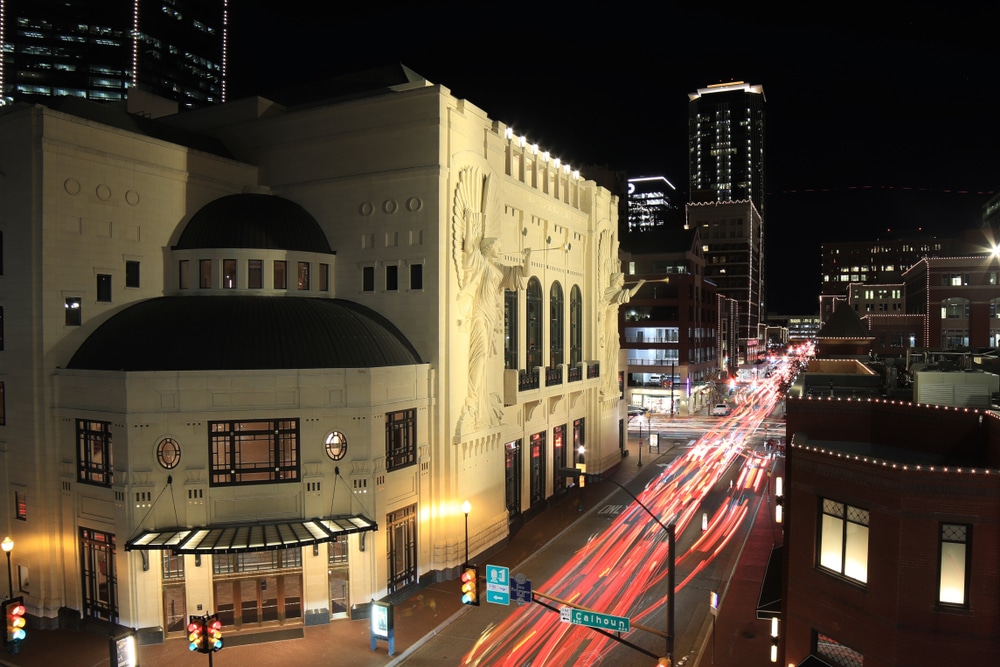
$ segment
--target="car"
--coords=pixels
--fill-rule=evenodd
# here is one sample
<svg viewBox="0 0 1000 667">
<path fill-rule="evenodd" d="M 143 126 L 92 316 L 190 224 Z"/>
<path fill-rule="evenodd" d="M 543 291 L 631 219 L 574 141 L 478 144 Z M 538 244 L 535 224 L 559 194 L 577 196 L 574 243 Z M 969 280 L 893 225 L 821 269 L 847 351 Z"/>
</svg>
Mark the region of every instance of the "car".
<svg viewBox="0 0 1000 667">
<path fill-rule="evenodd" d="M 629 417 L 644 415 L 650 411 L 646 408 L 641 406 L 632 405 L 628 405 L 628 413 Z"/>
<path fill-rule="evenodd" d="M 712 409 L 711 413 L 715 416 L 728 416 L 731 412 L 731 407 L 727 404 L 721 403 L 715 405 Z"/>
</svg>

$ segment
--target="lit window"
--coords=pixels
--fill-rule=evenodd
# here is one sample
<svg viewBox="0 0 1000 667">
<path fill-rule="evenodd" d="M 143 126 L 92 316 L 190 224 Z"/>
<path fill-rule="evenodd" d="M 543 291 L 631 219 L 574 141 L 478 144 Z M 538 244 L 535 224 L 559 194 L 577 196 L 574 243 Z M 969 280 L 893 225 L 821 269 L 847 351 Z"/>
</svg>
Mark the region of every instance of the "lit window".
<svg viewBox="0 0 1000 667">
<path fill-rule="evenodd" d="M 969 564 L 969 534 L 971 530 L 971 526 L 960 524 L 941 524 L 940 549 L 939 602 L 948 604 L 967 605 L 967 599 Z"/>
<path fill-rule="evenodd" d="M 178 465 L 181 457 L 181 450 L 177 441 L 171 438 L 164 438 L 157 446 L 157 459 L 160 465 L 165 469 L 173 469 Z"/>
<path fill-rule="evenodd" d="M 26 495 L 26 490 L 16 490 L 15 491 L 15 518 L 18 520 L 27 521 Z"/>
<path fill-rule="evenodd" d="M 827 499 L 823 499 L 822 503 L 819 566 L 862 583 L 867 583 L 869 511 Z"/>
<path fill-rule="evenodd" d="M 210 486 L 218 486 L 261 483 L 296 482 L 300 476 L 299 449 L 299 419 L 283 419 L 281 420 L 232 421 L 208 422 L 211 466 Z"/>
<path fill-rule="evenodd" d="M 236 273 L 237 269 L 237 261 L 234 259 L 223 259 L 223 278 L 222 287 L 225 289 L 234 289 L 237 285 Z"/>
<path fill-rule="evenodd" d="M 67 297 L 64 304 L 65 312 L 65 326 L 80 326 L 82 323 L 82 299 L 78 297 Z"/>
<path fill-rule="evenodd" d="M 342 459 L 346 455 L 347 447 L 347 441 L 345 436 L 341 433 L 337 431 L 333 431 L 327 435 L 324 442 L 327 455 L 331 459 L 335 461 Z"/>
<path fill-rule="evenodd" d="M 111 486 L 113 479 L 112 448 L 112 436 L 110 422 L 96 421 L 91 421 L 79 419 L 76 426 L 78 445 L 77 449 L 78 481 L 107 487 Z"/>
<path fill-rule="evenodd" d="M 386 470 L 390 471 L 415 464 L 416 460 L 416 409 L 409 409 L 386 414 Z"/>
<path fill-rule="evenodd" d="M 309 272 L 310 266 L 308 262 L 297 262 L 297 287 L 299 290 L 308 291 L 310 288 L 310 274 Z"/>
</svg>

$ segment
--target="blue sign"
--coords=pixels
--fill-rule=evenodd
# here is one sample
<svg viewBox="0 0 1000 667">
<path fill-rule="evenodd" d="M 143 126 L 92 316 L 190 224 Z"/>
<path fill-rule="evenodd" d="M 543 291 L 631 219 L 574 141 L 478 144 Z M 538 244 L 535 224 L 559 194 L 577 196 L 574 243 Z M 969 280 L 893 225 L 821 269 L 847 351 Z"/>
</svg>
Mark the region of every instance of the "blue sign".
<svg viewBox="0 0 1000 667">
<path fill-rule="evenodd" d="M 514 578 L 511 584 L 511 597 L 519 606 L 523 604 L 532 602 L 532 590 L 531 581 L 525 578 L 523 574 L 517 574 Z"/>
<path fill-rule="evenodd" d="M 510 587 L 509 568 L 502 566 L 486 565 L 486 596 L 487 602 L 498 604 L 509 605 L 510 601 Z"/>
</svg>

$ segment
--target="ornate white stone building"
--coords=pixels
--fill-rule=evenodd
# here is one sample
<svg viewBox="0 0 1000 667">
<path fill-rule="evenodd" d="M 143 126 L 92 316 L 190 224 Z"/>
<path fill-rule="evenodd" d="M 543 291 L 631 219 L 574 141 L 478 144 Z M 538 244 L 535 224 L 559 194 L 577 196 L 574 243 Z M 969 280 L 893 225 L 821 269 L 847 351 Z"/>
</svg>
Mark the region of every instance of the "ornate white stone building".
<svg viewBox="0 0 1000 667">
<path fill-rule="evenodd" d="M 580 463 L 601 472 L 620 462 L 624 431 L 617 331 L 618 274 L 617 199 L 486 115 L 484 111 L 403 69 L 393 85 L 351 96 L 277 101 L 255 98 L 158 120 L 116 114 L 106 107 L 12 106 L 0 111 L 0 314 L 4 332 L 0 362 L 3 532 L 14 539 L 15 594 L 24 595 L 34 624 L 51 627 L 80 617 L 118 623 L 160 636 L 180 631 L 188 614 L 216 611 L 226 624 L 240 628 L 327 622 L 426 581 L 451 578 L 465 558 L 463 501 L 467 499 L 470 559 L 501 545 L 513 529 L 563 489 L 558 469 Z"/>
</svg>

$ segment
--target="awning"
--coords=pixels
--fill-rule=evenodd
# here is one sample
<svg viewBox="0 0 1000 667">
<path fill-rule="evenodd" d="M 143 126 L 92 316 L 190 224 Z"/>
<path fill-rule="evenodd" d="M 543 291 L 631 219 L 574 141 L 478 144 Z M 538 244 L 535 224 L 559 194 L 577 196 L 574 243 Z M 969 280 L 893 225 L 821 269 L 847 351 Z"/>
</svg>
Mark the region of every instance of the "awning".
<svg viewBox="0 0 1000 667">
<path fill-rule="evenodd" d="M 363 515 L 354 515 L 311 520 L 242 524 L 234 524 L 162 530 L 146 530 L 127 542 L 124 550 L 168 550 L 178 554 L 198 554 L 202 555 L 239 553 L 302 547 L 332 541 L 343 535 L 377 530 L 377 524 Z"/>
<path fill-rule="evenodd" d="M 756 612 L 757 619 L 766 620 L 781 616 L 782 555 L 783 551 L 783 545 L 777 545 L 772 548 L 762 582 Z"/>
</svg>

